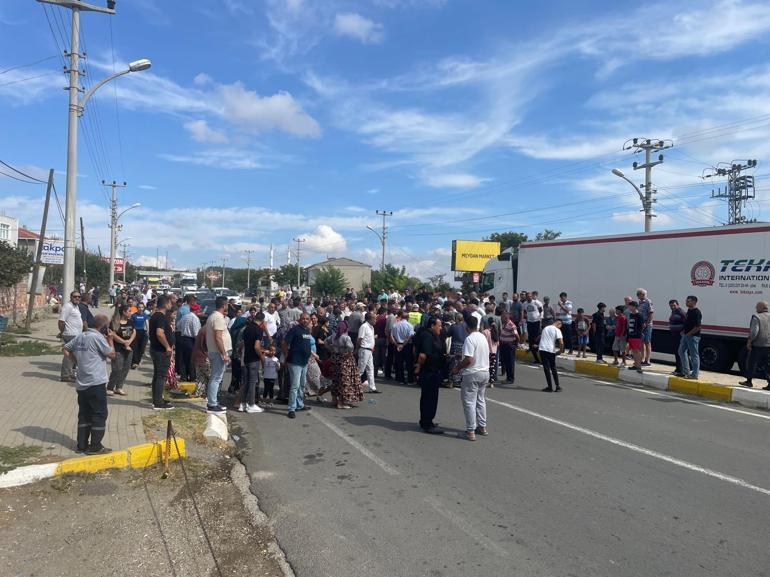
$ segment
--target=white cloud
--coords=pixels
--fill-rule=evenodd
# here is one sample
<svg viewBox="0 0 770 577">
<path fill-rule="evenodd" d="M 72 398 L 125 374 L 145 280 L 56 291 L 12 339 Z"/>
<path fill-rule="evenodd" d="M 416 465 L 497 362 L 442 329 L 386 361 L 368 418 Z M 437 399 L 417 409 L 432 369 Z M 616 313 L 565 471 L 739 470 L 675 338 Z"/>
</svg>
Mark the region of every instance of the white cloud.
<svg viewBox="0 0 770 577">
<path fill-rule="evenodd" d="M 383 26 L 357 13 L 349 12 L 335 14 L 334 29 L 339 36 L 343 36 L 355 39 L 365 44 L 373 44 L 380 43 L 383 39 Z"/>
<path fill-rule="evenodd" d="M 227 135 L 220 131 L 211 128 L 206 120 L 200 119 L 184 123 L 184 127 L 195 141 L 205 143 L 223 144 L 228 142 L 228 138 Z"/>
<path fill-rule="evenodd" d="M 447 173 L 445 174 L 438 174 L 426 176 L 424 179 L 427 185 L 436 188 L 476 188 L 488 180 L 468 173 Z"/>
<path fill-rule="evenodd" d="M 138 188 L 144 190 L 148 190 L 152 191 L 157 190 L 157 187 L 156 186 L 141 184 L 143 185 L 138 185 L 137 189 Z"/>
<path fill-rule="evenodd" d="M 300 249 L 302 251 L 308 251 L 313 253 L 332 254 L 344 253 L 347 249 L 347 242 L 344 236 L 328 225 L 323 224 L 316 227 L 314 233 L 307 233 L 299 235 L 298 238 L 304 239 Z"/>
<path fill-rule="evenodd" d="M 213 78 L 209 75 L 205 73 L 199 73 L 194 77 L 193 81 L 195 85 L 202 86 L 213 83 Z"/>
<path fill-rule="evenodd" d="M 158 154 L 162 158 L 174 162 L 193 164 L 203 166 L 227 169 L 258 169 L 267 167 L 261 160 L 258 154 L 250 151 L 235 149 L 212 149 L 208 150 L 196 152 L 188 154 L 164 153 Z"/>
</svg>

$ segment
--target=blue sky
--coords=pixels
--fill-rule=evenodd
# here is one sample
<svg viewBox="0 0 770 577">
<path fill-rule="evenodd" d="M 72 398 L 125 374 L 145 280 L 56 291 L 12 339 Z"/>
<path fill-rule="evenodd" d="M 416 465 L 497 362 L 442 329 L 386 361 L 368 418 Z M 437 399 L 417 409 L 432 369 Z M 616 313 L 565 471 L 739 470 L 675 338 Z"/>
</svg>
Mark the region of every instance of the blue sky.
<svg viewBox="0 0 770 577">
<path fill-rule="evenodd" d="M 195 267 L 228 256 L 230 264 L 243 263 L 243 250 L 252 249 L 257 266 L 267 265 L 268 245 L 276 246 L 276 264 L 284 264 L 290 239 L 303 236 L 303 264 L 343 255 L 377 265 L 380 241 L 365 226 L 380 227 L 375 209 L 391 210 L 388 260 L 422 277 L 448 271 L 452 238 L 475 239 L 495 231 L 516 230 L 533 235 L 546 227 L 574 236 L 643 230 L 638 198 L 629 185 L 609 172 L 616 166 L 639 184 L 644 176 L 630 167 L 639 158 L 621 147 L 632 136 L 674 140 L 653 177 L 659 191 L 654 229 L 713 226 L 726 220 L 726 205 L 709 197 L 714 182 L 700 180 L 703 170 L 719 162 L 757 157 L 757 200 L 746 209 L 747 215 L 767 220 L 770 107 L 770 4 L 761 1 L 711 0 L 652 3 L 551 1 L 538 3 L 446 0 L 252 0 L 121 0 L 115 16 L 83 14 L 81 27 L 87 51 L 86 87 L 137 58 L 151 58 L 152 70 L 123 77 L 99 90 L 81 120 L 78 213 L 85 218 L 87 245 L 108 252 L 107 201 L 101 179 L 129 182 L 120 192 L 120 207 L 142 203 L 121 219 L 133 261 L 150 265 L 168 252 L 170 265 Z M 5 0 L 0 7 L 0 159 L 38 177 L 55 167 L 60 196 L 65 190 L 66 96 L 58 51 L 69 34 L 69 11 L 28 0 Z M 0 176 L 0 210 L 38 229 L 44 189 Z M 54 211 L 51 228 L 61 235 L 62 221 Z"/>
</svg>

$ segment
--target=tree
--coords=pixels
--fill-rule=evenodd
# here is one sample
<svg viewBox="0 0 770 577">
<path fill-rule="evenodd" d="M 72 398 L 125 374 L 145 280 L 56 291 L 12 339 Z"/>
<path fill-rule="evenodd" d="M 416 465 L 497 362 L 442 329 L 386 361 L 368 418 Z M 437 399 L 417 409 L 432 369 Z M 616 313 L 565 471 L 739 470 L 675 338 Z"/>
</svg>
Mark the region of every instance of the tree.
<svg viewBox="0 0 770 577">
<path fill-rule="evenodd" d="M 274 272 L 274 279 L 276 283 L 281 286 L 287 285 L 296 286 L 297 280 L 297 264 L 287 264 L 282 266 Z M 301 283 L 306 283 L 306 271 L 303 269 L 301 276 Z"/>
<path fill-rule="evenodd" d="M 387 262 L 382 270 L 372 271 L 371 282 L 371 286 L 375 292 L 384 289 L 388 290 L 394 288 L 400 291 L 404 289 L 410 283 L 410 279 L 406 272 L 405 267 L 398 268 Z"/>
<path fill-rule="evenodd" d="M 342 295 L 347 286 L 347 281 L 342 271 L 332 266 L 328 266 L 317 271 L 314 276 L 313 289 L 313 293 L 317 295 L 338 296 Z"/>
<path fill-rule="evenodd" d="M 549 229 L 545 229 L 545 230 L 537 234 L 535 238 L 536 241 L 547 241 L 554 240 L 561 237 L 562 233 L 560 231 L 556 231 Z"/>
<path fill-rule="evenodd" d="M 428 277 L 428 283 L 431 289 L 435 291 L 445 291 L 451 289 L 451 285 L 445 280 L 446 274 L 439 274 L 432 276 Z"/>
<path fill-rule="evenodd" d="M 33 257 L 26 249 L 14 246 L 4 241 L 0 241 L 0 287 L 12 287 L 20 282 L 29 273 L 33 263 Z"/>
<path fill-rule="evenodd" d="M 497 233 L 492 233 L 484 240 L 496 242 L 500 242 L 500 248 L 501 252 L 509 248 L 516 248 L 521 244 L 528 241 L 528 236 L 525 234 L 512 231 Z"/>
</svg>

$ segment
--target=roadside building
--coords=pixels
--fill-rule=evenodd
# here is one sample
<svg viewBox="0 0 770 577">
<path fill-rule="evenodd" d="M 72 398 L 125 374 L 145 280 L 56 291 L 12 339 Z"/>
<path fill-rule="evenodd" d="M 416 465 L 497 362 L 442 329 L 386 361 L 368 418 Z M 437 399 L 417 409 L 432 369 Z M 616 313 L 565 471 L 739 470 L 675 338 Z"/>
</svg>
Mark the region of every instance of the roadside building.
<svg viewBox="0 0 770 577">
<path fill-rule="evenodd" d="M 343 258 L 330 258 L 325 261 L 311 265 L 306 270 L 307 272 L 308 284 L 312 286 L 314 284 L 315 276 L 319 271 L 328 267 L 333 267 L 341 271 L 345 277 L 347 286 L 351 287 L 357 291 L 363 290 L 364 285 L 371 286 L 371 266 L 354 260 L 342 257 Z"/>
</svg>

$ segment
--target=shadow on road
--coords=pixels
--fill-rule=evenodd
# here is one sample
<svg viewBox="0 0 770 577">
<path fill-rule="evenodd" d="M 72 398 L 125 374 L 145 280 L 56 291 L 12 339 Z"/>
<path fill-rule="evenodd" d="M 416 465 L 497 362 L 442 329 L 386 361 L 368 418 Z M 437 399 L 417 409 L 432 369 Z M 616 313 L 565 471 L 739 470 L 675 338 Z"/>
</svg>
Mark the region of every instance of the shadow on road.
<svg viewBox="0 0 770 577">
<path fill-rule="evenodd" d="M 45 443 L 54 443 L 68 449 L 72 448 L 74 444 L 74 440 L 70 437 L 47 427 L 31 426 L 24 426 L 19 428 L 14 429 L 14 431 L 22 434 L 27 437 L 41 441 Z"/>
</svg>

